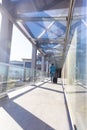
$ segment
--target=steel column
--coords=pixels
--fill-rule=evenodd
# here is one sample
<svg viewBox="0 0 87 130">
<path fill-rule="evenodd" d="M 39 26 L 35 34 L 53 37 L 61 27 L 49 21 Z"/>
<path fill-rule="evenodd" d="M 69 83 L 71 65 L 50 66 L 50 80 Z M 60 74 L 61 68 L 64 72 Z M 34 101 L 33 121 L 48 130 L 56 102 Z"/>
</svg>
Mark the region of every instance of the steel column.
<svg viewBox="0 0 87 130">
<path fill-rule="evenodd" d="M 2 16 L 1 28 L 0 41 L 0 62 L 9 63 L 10 57 L 11 43 L 12 35 L 13 23 L 10 21 L 9 21 L 8 17 L 4 16 L 3 14 Z"/>
<path fill-rule="evenodd" d="M 41 69 L 43 73 L 45 70 L 45 58 L 46 57 L 42 56 L 42 60 Z"/>
<path fill-rule="evenodd" d="M 32 45 L 32 62 L 31 66 L 32 70 L 35 70 L 36 68 L 36 61 L 37 51 L 37 47 Z"/>
<path fill-rule="evenodd" d="M 46 62 L 46 73 L 50 72 L 49 71 L 49 64 L 47 60 Z"/>
<path fill-rule="evenodd" d="M 1 31 L 0 36 L 0 62 L 4 63 L 6 63 L 2 65 L 4 66 L 3 72 L 2 87 L 1 93 L 2 92 L 3 93 L 4 91 L 4 95 L 5 97 L 7 88 L 8 74 L 8 70 L 9 66 L 6 64 L 9 64 L 10 57 L 11 45 L 12 34 L 13 26 L 12 22 L 9 20 L 7 16 L 2 14 L 1 28 L 0 33 Z M 1 67 L 2 67 L 2 66 L 0 63 Z"/>
</svg>

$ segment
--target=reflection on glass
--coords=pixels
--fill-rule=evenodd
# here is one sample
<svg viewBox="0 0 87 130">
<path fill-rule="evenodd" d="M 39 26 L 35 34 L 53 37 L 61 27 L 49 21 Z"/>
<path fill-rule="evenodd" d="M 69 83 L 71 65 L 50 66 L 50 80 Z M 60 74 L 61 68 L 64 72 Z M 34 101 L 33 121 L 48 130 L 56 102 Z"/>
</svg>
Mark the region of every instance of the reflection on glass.
<svg viewBox="0 0 87 130">
<path fill-rule="evenodd" d="M 46 72 L 42 73 L 42 71 L 37 70 L 33 70 L 30 68 L 26 68 L 23 66 L 11 65 L 3 63 L 0 63 L 0 96 L 4 93 L 2 92 L 6 92 L 15 88 L 17 89 L 18 88 L 23 86 L 27 84 L 30 85 L 28 84 L 33 84 L 39 81 L 41 81 L 45 78 L 46 78 L 47 75 Z"/>
<path fill-rule="evenodd" d="M 71 25 L 70 29 L 68 42 L 69 44 L 67 45 L 68 51 L 65 62 L 63 67 L 63 71 L 62 73 L 65 85 L 66 95 L 70 111 L 70 112 L 72 119 L 73 127 L 75 127 L 80 130 L 86 130 L 87 128 L 87 23 L 86 25 L 87 18 L 86 11 L 87 13 L 86 1 L 82 0 L 83 2 L 78 5 L 79 4 L 75 3 L 75 6 L 73 14 L 73 20 L 71 21 Z"/>
</svg>

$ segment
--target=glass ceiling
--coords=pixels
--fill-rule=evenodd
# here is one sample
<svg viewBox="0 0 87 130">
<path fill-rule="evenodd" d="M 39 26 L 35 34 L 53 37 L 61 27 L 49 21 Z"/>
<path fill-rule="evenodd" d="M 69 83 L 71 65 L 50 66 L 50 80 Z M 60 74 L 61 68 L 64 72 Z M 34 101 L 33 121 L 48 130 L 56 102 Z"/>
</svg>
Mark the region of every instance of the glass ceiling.
<svg viewBox="0 0 87 130">
<path fill-rule="evenodd" d="M 54 10 L 49 10 L 45 11 L 47 10 L 42 11 L 38 11 L 25 13 L 18 12 L 18 14 L 22 16 L 23 17 L 27 17 L 25 16 L 32 17 L 50 17 L 54 18 L 57 17 L 61 17 L 62 19 L 63 16 L 67 16 L 68 14 L 68 9 L 56 9 Z"/>
<path fill-rule="evenodd" d="M 56 61 L 58 61 L 63 58 L 63 52 L 65 45 L 64 46 L 65 42 L 66 34 L 67 20 L 69 8 L 69 0 L 8 0 L 9 4 L 7 3 L 6 2 L 5 9 L 7 6 L 7 9 L 10 14 L 14 20 L 16 24 L 17 25 L 19 26 L 25 35 L 29 39 L 31 39 L 32 44 L 36 45 L 39 51 L 40 49 L 42 53 L 43 51 L 47 57 L 48 55 L 55 57 Z M 72 37 L 74 30 L 78 25 L 81 22 L 78 17 L 78 19 L 75 19 L 71 26 L 72 33 L 71 31 L 70 33 L 70 37 Z M 78 0 L 76 4 L 77 4 L 77 8 L 74 9 L 76 10 L 73 17 L 75 17 L 76 18 L 79 13 L 80 15 L 79 5 L 78 7 L 79 0 Z M 18 24 L 19 23 L 21 24 Z"/>
<path fill-rule="evenodd" d="M 58 38 L 63 36 L 64 34 L 65 36 L 66 26 L 65 24 L 67 23 L 63 21 L 64 22 L 59 21 L 61 22 L 55 21 L 57 22 L 53 21 L 39 21 L 37 22 L 33 21 L 35 22 L 32 21 L 30 22 L 25 22 L 25 24 L 31 32 L 32 33 L 34 38 L 43 38 L 54 39 L 58 39 Z"/>
</svg>

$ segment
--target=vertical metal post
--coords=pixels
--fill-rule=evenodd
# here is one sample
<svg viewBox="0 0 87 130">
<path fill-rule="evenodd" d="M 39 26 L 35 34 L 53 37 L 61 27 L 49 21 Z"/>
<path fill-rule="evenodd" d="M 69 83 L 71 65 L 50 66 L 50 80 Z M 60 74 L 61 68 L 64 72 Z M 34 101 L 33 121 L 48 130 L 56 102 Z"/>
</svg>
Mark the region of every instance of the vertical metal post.
<svg viewBox="0 0 87 130">
<path fill-rule="evenodd" d="M 45 70 L 45 58 L 46 57 L 42 56 L 42 60 L 41 67 L 42 72 L 46 71 Z"/>
<path fill-rule="evenodd" d="M 33 80 L 34 82 L 36 68 L 36 64 L 37 54 L 37 47 L 32 45 L 32 62 L 31 66 L 32 72 Z"/>
<path fill-rule="evenodd" d="M 36 61 L 37 51 L 37 47 L 32 45 L 32 62 L 31 66 L 32 70 L 35 70 L 36 68 Z"/>
<path fill-rule="evenodd" d="M 49 68 L 49 64 L 47 60 L 46 63 L 46 68 L 47 78 L 48 76 Z"/>
<path fill-rule="evenodd" d="M 9 20 L 7 16 L 4 16 L 2 15 L 1 29 L 0 40 L 0 62 L 9 63 L 10 56 L 11 44 L 12 35 L 13 23 L 10 21 Z"/>
<path fill-rule="evenodd" d="M 0 62 L 4 63 L 9 64 L 10 57 L 11 45 L 12 33 L 13 27 L 13 23 L 9 20 L 7 15 L 2 15 L 1 28 L 0 32 L 1 30 L 0 38 Z M 7 64 L 5 69 L 6 71 L 2 73 L 4 73 L 3 78 L 4 76 L 3 80 L 5 81 L 5 85 L 3 82 L 2 88 L 2 92 L 5 92 L 7 87 L 7 83 L 8 73 L 8 67 L 9 67 Z"/>
<path fill-rule="evenodd" d="M 42 80 L 44 77 L 45 65 L 45 58 L 42 54 L 42 59 L 41 66 L 42 76 Z"/>
</svg>

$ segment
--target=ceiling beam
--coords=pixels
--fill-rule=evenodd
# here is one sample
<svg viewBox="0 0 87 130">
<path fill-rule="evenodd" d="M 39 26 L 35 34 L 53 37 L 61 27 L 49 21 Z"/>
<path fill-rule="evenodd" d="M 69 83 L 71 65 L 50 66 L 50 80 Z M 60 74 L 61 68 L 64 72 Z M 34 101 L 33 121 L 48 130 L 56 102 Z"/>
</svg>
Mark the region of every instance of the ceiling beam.
<svg viewBox="0 0 87 130">
<path fill-rule="evenodd" d="M 57 37 L 59 37 L 58 33 L 51 30 L 48 31 L 53 34 Z M 46 29 L 46 26 L 43 25 L 45 24 L 41 25 L 38 21 L 36 24 L 41 27 L 41 28 Z"/>
<path fill-rule="evenodd" d="M 19 24 L 18 28 L 21 29 L 23 30 L 21 30 L 24 35 L 27 34 L 28 37 L 27 37 L 30 42 L 35 46 L 36 46 L 38 50 L 41 54 L 45 56 L 46 54 L 44 51 L 37 47 L 37 43 L 35 41 L 31 36 L 29 33 L 22 24 L 19 23 L 18 26 Z"/>
<path fill-rule="evenodd" d="M 44 28 L 44 32 L 43 30 L 42 33 L 36 38 L 38 39 L 42 37 L 52 26 L 55 22 L 56 21 L 52 21 L 48 26 L 45 30 Z"/>
<path fill-rule="evenodd" d="M 24 26 L 24 27 L 28 32 L 31 36 L 34 41 L 34 37 L 35 38 L 33 34 L 26 24 L 24 23 L 21 24 Z"/>
<path fill-rule="evenodd" d="M 71 19 L 72 20 L 80 20 L 85 18 L 86 16 L 87 18 L 87 13 L 81 15 L 77 14 L 79 15 L 73 15 Z"/>
<path fill-rule="evenodd" d="M 87 28 L 87 22 L 84 20 L 82 20 L 82 22 Z"/>
<path fill-rule="evenodd" d="M 15 17 L 16 21 L 24 22 L 31 21 L 67 21 L 67 17 L 69 16 L 52 16 L 40 17 L 42 16 L 38 17 L 34 16 L 35 17 L 24 16 L 20 15 L 16 15 Z M 80 14 L 76 15 L 73 15 L 71 19 L 74 20 L 79 20 L 85 18 L 87 15 L 87 13 L 81 15 Z"/>
<path fill-rule="evenodd" d="M 24 35 L 31 43 L 32 44 L 35 46 L 38 45 L 36 43 L 31 36 L 24 27 L 21 23 L 15 21 L 15 17 L 14 19 L 2 5 L 1 3 L 0 6 L 0 10 L 2 14 L 2 15 L 6 15 L 10 21 L 16 25 L 17 27 Z M 36 48 L 40 51 L 42 55 L 46 55 L 46 53 L 41 50 L 41 51 L 38 49 L 40 48 Z"/>
<path fill-rule="evenodd" d="M 64 38 L 61 38 L 61 37 L 57 39 L 51 39 L 47 38 L 43 39 L 45 38 L 34 39 L 35 41 L 42 42 L 49 42 L 53 41 L 58 42 L 64 42 Z"/>
<path fill-rule="evenodd" d="M 65 42 L 63 52 L 63 57 L 64 61 L 66 57 L 65 53 L 66 55 L 67 43 L 69 34 L 71 22 L 73 10 L 74 8 L 75 0 L 70 0 L 70 4 L 68 13 L 67 26 L 66 31 Z"/>
<path fill-rule="evenodd" d="M 16 21 L 18 21 L 22 22 L 23 20 L 23 22 L 30 21 L 66 21 L 67 17 L 68 16 L 60 16 L 48 17 L 49 16 L 45 17 L 31 17 L 18 15 L 15 17 Z"/>
<path fill-rule="evenodd" d="M 48 10 L 61 9 L 62 8 L 63 9 L 68 7 L 69 1 L 70 0 L 19 0 L 21 1 L 16 1 L 12 2 L 11 0 L 11 4 L 14 4 L 12 6 L 13 10 L 16 10 L 16 13 L 20 13 L 18 12 L 23 13 L 29 12 L 42 11 Z"/>
</svg>

